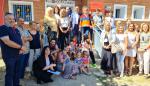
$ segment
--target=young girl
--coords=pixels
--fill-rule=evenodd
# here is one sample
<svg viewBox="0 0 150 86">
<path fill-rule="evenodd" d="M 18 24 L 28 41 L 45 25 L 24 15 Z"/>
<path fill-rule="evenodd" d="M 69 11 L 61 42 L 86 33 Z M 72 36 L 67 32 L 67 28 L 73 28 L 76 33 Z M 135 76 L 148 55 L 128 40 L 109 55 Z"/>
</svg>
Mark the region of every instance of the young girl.
<svg viewBox="0 0 150 86">
<path fill-rule="evenodd" d="M 72 56 L 68 54 L 70 53 L 67 53 L 71 51 L 68 51 L 68 47 L 64 50 L 65 58 L 64 67 L 64 71 L 63 78 L 68 79 L 76 79 L 77 71 L 75 71 L 75 65 L 72 61 L 72 58 L 70 61 L 70 56 Z"/>
<path fill-rule="evenodd" d="M 87 51 L 83 51 L 83 57 L 81 59 L 82 64 L 81 67 L 81 73 L 83 73 L 88 74 L 89 72 L 89 55 Z"/>
<path fill-rule="evenodd" d="M 94 54 L 92 50 L 92 43 L 90 39 L 84 39 L 86 40 L 82 43 L 83 49 L 84 50 L 88 51 L 88 53 L 92 61 L 92 65 L 91 66 L 95 68 L 97 66 L 96 63 L 94 56 Z"/>
<path fill-rule="evenodd" d="M 82 63 L 81 56 L 81 52 L 78 52 L 76 57 L 74 61 L 75 64 L 77 65 L 80 72 L 81 74 L 81 67 Z"/>
<path fill-rule="evenodd" d="M 65 56 L 63 52 L 63 51 L 60 50 L 58 53 L 58 56 L 56 64 L 57 64 L 56 67 L 58 71 L 63 72 L 64 71 L 64 67 L 65 57 L 63 56 Z"/>
</svg>

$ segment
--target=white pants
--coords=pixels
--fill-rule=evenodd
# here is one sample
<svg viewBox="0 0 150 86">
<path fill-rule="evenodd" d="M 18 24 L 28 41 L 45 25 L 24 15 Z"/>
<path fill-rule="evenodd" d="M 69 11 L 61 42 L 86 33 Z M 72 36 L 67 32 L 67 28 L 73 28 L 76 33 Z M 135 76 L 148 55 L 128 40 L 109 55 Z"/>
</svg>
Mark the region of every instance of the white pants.
<svg viewBox="0 0 150 86">
<path fill-rule="evenodd" d="M 144 59 L 144 74 L 149 74 L 150 70 L 150 49 L 146 51 L 145 51 L 143 55 Z"/>
<path fill-rule="evenodd" d="M 29 62 L 29 71 L 32 71 L 32 67 L 33 61 L 35 61 L 40 55 L 41 50 L 39 49 L 30 49 Z"/>
<path fill-rule="evenodd" d="M 115 54 L 117 55 L 116 56 L 118 60 L 117 62 L 117 66 L 120 73 L 120 76 L 123 76 L 124 72 L 124 62 L 125 56 L 123 55 L 119 52 Z"/>
<path fill-rule="evenodd" d="M 139 68 L 139 72 L 142 73 L 143 73 L 144 61 L 144 56 L 143 58 L 144 52 L 139 52 L 138 54 L 137 61 L 138 59 Z"/>
</svg>

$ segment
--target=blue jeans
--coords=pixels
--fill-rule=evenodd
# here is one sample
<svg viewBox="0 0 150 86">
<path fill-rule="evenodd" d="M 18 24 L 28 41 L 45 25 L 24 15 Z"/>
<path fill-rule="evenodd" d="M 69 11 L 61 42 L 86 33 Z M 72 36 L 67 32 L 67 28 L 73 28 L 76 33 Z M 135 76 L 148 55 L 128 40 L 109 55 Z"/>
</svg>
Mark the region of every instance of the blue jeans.
<svg viewBox="0 0 150 86">
<path fill-rule="evenodd" d="M 20 62 L 19 68 L 20 78 L 23 79 L 24 78 L 25 70 L 25 69 L 27 66 L 29 58 L 29 53 L 25 54 L 21 54 L 19 57 L 19 64 Z"/>
<path fill-rule="evenodd" d="M 90 37 L 92 41 L 93 30 L 89 27 L 82 27 L 82 35 L 88 37 L 88 36 L 90 32 Z"/>
<path fill-rule="evenodd" d="M 19 69 L 19 57 L 17 56 L 13 56 L 15 57 L 11 57 L 3 58 L 4 62 L 6 66 L 6 70 L 5 81 L 5 86 L 19 86 L 19 76 L 20 78 Z"/>
<path fill-rule="evenodd" d="M 116 54 L 118 60 L 117 63 L 118 69 L 120 73 L 121 76 L 123 76 L 124 70 L 124 61 L 125 57 L 122 53 L 118 52 Z"/>
</svg>

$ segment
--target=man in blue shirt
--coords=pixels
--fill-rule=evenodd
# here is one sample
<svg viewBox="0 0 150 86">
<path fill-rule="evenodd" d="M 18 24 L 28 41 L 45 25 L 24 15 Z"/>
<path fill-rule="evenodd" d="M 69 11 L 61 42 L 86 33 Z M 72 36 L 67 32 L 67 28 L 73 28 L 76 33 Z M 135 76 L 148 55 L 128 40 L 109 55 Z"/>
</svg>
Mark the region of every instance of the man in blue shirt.
<svg viewBox="0 0 150 86">
<path fill-rule="evenodd" d="M 25 51 L 22 55 L 21 53 L 19 58 L 20 60 L 19 59 L 20 65 L 19 63 L 20 69 L 19 67 L 20 73 L 20 79 L 23 79 L 24 77 L 25 69 L 28 63 L 29 55 L 29 51 L 30 47 L 29 46 L 29 42 L 32 41 L 32 37 L 27 29 L 24 28 L 24 19 L 22 18 L 18 18 L 17 25 L 17 29 L 19 30 L 23 43 L 23 44 L 26 48 L 26 53 Z"/>
<path fill-rule="evenodd" d="M 15 23 L 13 14 L 9 13 L 5 14 L 5 25 L 0 26 L 0 41 L 1 45 L 2 57 L 6 66 L 5 84 L 5 86 L 19 86 L 19 75 L 18 71 L 19 67 L 18 68 L 19 59 L 18 61 L 19 54 L 20 52 L 24 52 L 26 49 L 22 44 L 21 36 L 19 32 L 15 27 Z"/>
</svg>

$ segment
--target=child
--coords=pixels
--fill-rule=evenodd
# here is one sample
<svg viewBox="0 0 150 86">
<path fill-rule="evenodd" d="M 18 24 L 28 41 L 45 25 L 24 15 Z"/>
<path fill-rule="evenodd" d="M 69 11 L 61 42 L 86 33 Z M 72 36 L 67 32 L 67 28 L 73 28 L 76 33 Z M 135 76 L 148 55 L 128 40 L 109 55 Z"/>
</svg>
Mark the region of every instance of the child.
<svg viewBox="0 0 150 86">
<path fill-rule="evenodd" d="M 81 59 L 82 64 L 81 67 L 81 73 L 83 73 L 88 74 L 89 72 L 89 56 L 87 51 L 83 51 L 83 57 Z"/>
<path fill-rule="evenodd" d="M 89 15 L 89 11 L 88 7 L 84 6 L 82 9 L 83 13 L 80 17 L 80 26 L 79 24 L 80 29 L 82 33 L 82 42 L 84 38 L 84 36 L 89 36 L 89 31 L 90 33 L 90 40 L 92 37 L 92 31 L 93 33 L 92 28 L 92 18 L 90 14 Z M 82 29 L 83 30 L 81 30 L 81 29 Z"/>
<path fill-rule="evenodd" d="M 64 51 L 65 55 L 65 60 L 64 67 L 64 71 L 63 78 L 68 79 L 76 79 L 76 77 L 77 73 L 75 64 L 73 62 L 73 58 L 75 57 L 70 58 L 70 56 L 73 56 L 75 55 L 72 55 L 72 52 L 69 56 L 68 52 L 68 48 L 67 47 Z"/>
<path fill-rule="evenodd" d="M 82 49 L 83 51 L 87 51 L 92 61 L 91 67 L 96 68 L 97 67 L 95 59 L 94 54 L 92 50 L 92 43 L 90 39 L 86 38 L 85 39 L 85 40 L 82 44 Z"/>
<path fill-rule="evenodd" d="M 58 53 L 57 63 L 56 61 L 57 64 L 56 67 L 58 71 L 63 72 L 64 70 L 64 65 L 65 59 L 63 51 L 60 50 Z"/>
<path fill-rule="evenodd" d="M 74 62 L 78 67 L 79 72 L 81 73 L 81 67 L 82 63 L 81 58 L 81 52 L 78 52 L 76 57 L 74 61 Z"/>
</svg>

